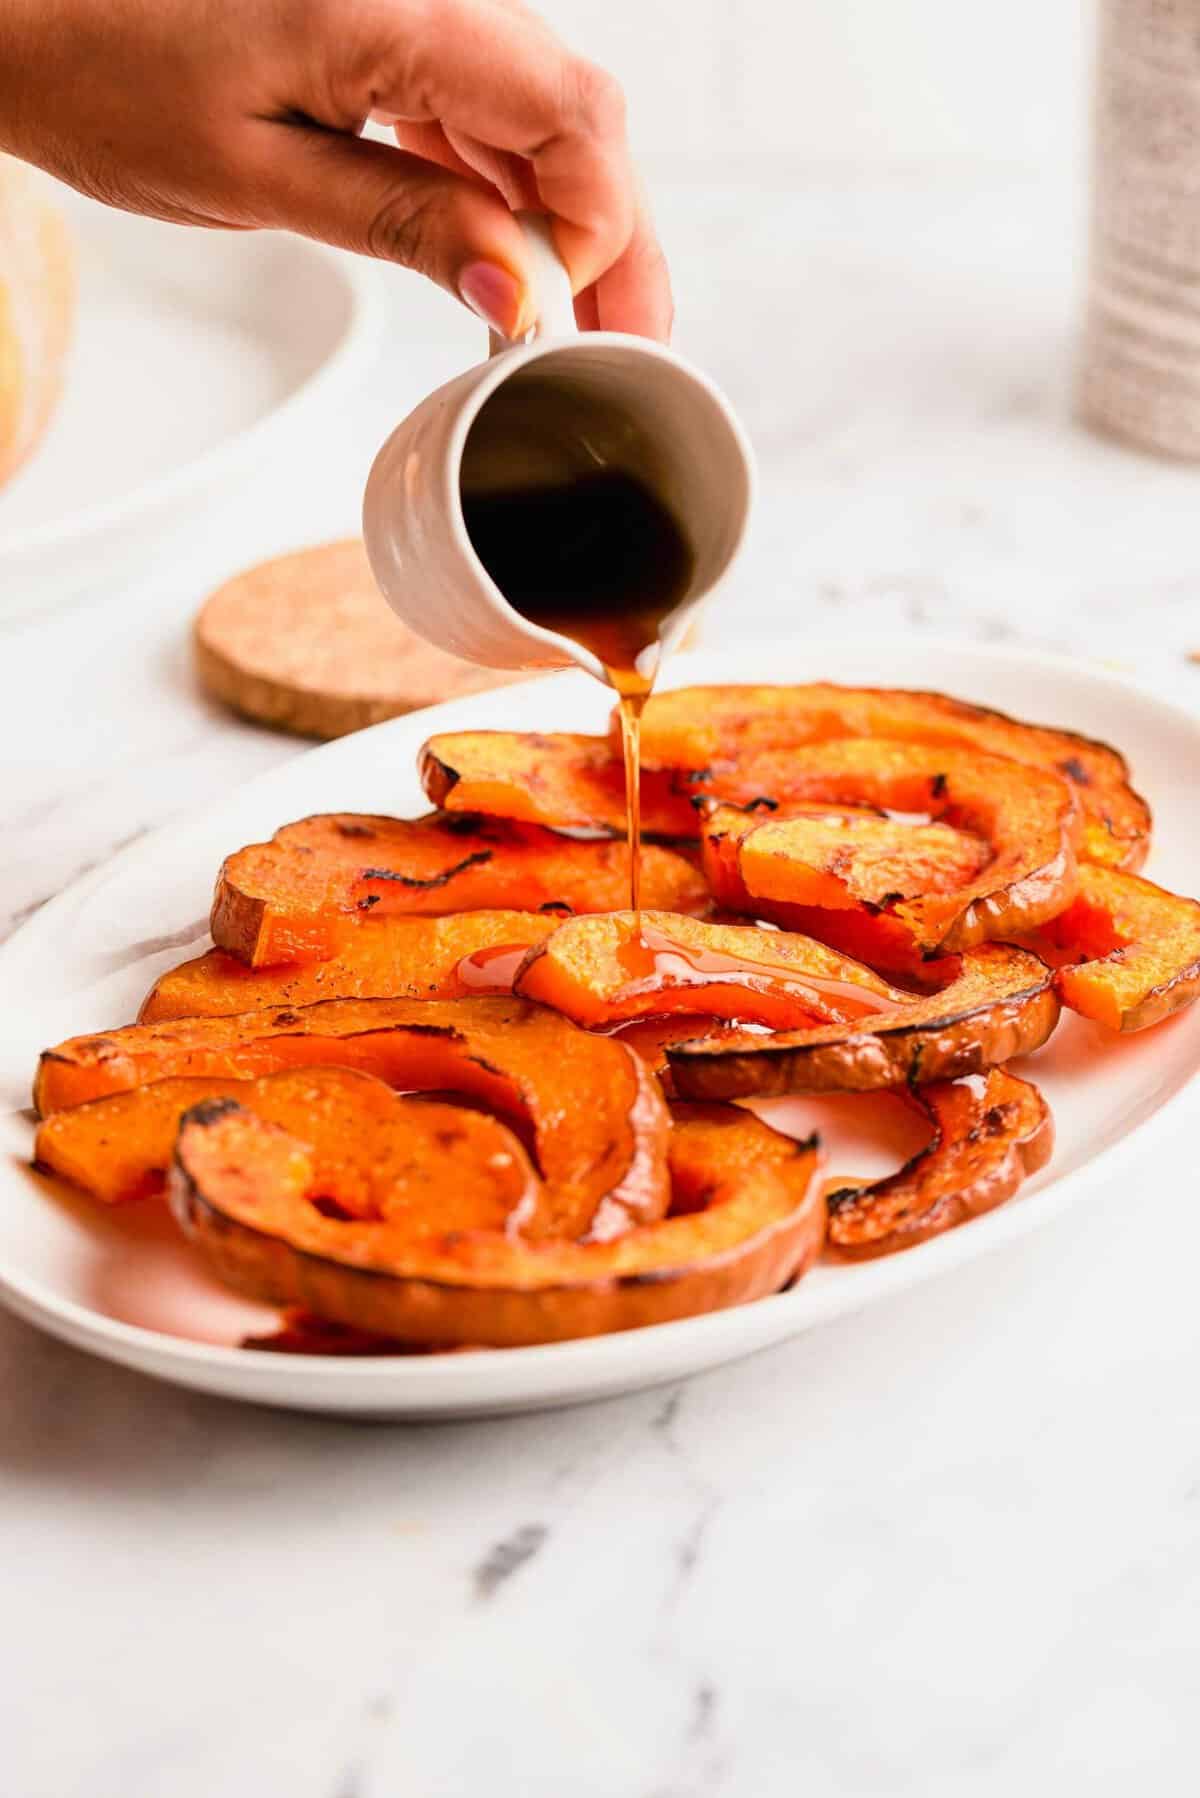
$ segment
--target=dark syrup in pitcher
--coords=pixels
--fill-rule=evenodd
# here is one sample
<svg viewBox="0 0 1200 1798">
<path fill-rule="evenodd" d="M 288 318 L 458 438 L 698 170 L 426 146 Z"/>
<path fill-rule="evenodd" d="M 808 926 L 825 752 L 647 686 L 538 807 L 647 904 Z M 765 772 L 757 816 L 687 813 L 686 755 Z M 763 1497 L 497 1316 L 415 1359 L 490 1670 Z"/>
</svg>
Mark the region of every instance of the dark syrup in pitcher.
<svg viewBox="0 0 1200 1798">
<path fill-rule="evenodd" d="M 503 488 L 462 489 L 463 517 L 471 543 L 482 564 L 515 610 L 534 624 L 568 637 L 591 651 L 603 665 L 619 700 L 625 766 L 631 909 L 639 911 L 640 813 L 640 718 L 657 671 L 657 649 L 661 624 L 687 594 L 693 578 L 694 555 L 682 528 L 660 497 L 641 478 L 614 468 L 593 466 L 563 479 Z"/>
</svg>

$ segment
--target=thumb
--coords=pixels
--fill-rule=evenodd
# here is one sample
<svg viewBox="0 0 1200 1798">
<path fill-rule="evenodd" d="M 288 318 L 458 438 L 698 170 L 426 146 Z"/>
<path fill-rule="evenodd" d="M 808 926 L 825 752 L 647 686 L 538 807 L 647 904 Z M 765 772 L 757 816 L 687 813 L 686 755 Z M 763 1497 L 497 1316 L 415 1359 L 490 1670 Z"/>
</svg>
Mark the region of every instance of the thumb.
<svg viewBox="0 0 1200 1798">
<path fill-rule="evenodd" d="M 535 308 L 524 241 L 519 225 L 500 196 L 486 185 L 384 144 L 311 128 L 279 142 L 266 164 L 259 163 L 254 176 L 254 209 L 261 221 L 413 269 L 457 296 L 505 338 L 521 336 L 533 325 Z"/>
</svg>

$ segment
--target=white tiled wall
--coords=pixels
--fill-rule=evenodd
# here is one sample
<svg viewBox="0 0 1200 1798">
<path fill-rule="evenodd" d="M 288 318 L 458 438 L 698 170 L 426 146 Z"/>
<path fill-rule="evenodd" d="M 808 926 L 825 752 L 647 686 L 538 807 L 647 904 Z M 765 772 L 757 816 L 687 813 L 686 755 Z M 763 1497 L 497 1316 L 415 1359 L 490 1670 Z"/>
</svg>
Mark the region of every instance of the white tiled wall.
<svg viewBox="0 0 1200 1798">
<path fill-rule="evenodd" d="M 645 152 L 793 155 L 809 160 L 857 162 L 971 155 L 995 162 L 1032 164 L 1077 153 L 1093 22 L 1087 0 L 649 0 L 534 0 L 574 47 L 610 67 L 626 84 L 636 141 Z"/>
</svg>

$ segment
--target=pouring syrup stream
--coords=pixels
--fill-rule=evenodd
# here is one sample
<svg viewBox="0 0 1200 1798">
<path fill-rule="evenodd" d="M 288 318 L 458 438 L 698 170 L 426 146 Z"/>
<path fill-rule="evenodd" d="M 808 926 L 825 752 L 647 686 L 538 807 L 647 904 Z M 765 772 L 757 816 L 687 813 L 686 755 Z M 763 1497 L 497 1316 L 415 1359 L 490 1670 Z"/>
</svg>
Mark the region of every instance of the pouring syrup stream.
<svg viewBox="0 0 1200 1798">
<path fill-rule="evenodd" d="M 617 696 L 624 762 L 631 917 L 621 917 L 617 957 L 628 986 L 672 991 L 682 1005 L 689 988 L 699 1003 L 702 989 L 725 989 L 719 1016 L 740 1017 L 729 990 L 756 996 L 745 1008 L 752 1020 L 796 1023 L 797 1000 L 813 1022 L 856 1020 L 893 1005 L 896 995 L 794 966 L 786 956 L 751 958 L 680 940 L 688 932 L 663 929 L 660 918 L 643 916 L 640 907 L 640 740 L 642 719 L 661 661 L 663 626 L 691 589 L 695 570 L 693 547 L 667 505 L 651 487 L 632 474 L 594 463 L 548 484 L 461 487 L 463 519 L 478 557 L 513 608 L 533 623 L 588 648 Z M 457 971 L 465 992 L 510 993 L 528 946 L 505 944 L 481 950 L 465 958 Z M 526 429 L 549 402 L 547 394 L 530 392 L 524 398 Z"/>
</svg>

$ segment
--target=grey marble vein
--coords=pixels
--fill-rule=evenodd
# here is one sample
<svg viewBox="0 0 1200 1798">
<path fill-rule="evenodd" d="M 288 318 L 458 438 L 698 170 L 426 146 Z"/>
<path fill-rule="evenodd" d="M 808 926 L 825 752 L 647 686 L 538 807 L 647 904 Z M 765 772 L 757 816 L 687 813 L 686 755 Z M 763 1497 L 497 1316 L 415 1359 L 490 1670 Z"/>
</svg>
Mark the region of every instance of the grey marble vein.
<svg viewBox="0 0 1200 1798">
<path fill-rule="evenodd" d="M 489 1547 L 475 1568 L 472 1576 L 473 1588 L 477 1599 L 486 1600 L 493 1598 L 502 1586 L 539 1553 L 549 1537 L 548 1525 L 540 1523 L 530 1523 L 521 1526 Z"/>
</svg>

